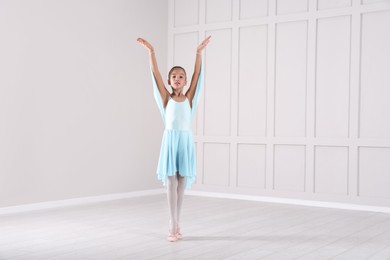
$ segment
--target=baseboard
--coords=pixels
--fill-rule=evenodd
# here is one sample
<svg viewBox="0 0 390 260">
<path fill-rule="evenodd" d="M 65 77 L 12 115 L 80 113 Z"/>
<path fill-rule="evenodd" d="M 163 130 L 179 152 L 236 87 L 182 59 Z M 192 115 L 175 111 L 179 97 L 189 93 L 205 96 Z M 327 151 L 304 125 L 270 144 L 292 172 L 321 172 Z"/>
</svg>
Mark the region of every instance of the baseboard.
<svg viewBox="0 0 390 260">
<path fill-rule="evenodd" d="M 390 213 L 390 207 L 382 207 L 366 205 L 361 205 L 341 203 L 317 201 L 282 198 L 234 194 L 187 190 L 186 195 L 229 199 L 233 199 L 253 201 L 275 203 L 296 205 L 305 206 L 329 208 L 363 211 Z M 0 215 L 19 213 L 39 210 L 50 209 L 94 203 L 131 198 L 154 195 L 163 194 L 167 191 L 164 189 L 154 189 L 152 190 L 147 190 L 124 193 L 102 195 L 55 201 L 51 201 L 38 203 L 20 205 L 0 208 Z"/>
<path fill-rule="evenodd" d="M 146 196 L 161 194 L 165 192 L 165 189 L 154 189 L 152 190 L 147 190 L 139 191 L 124 193 L 111 194 L 79 198 L 62 200 L 37 203 L 27 204 L 15 206 L 4 207 L 0 208 L 0 215 L 19 213 L 32 211 L 39 210 L 59 208 L 63 207 L 81 205 L 100 202 L 116 200 Z"/>
<path fill-rule="evenodd" d="M 267 197 L 259 196 L 246 195 L 223 193 L 219 193 L 200 191 L 196 191 L 192 190 L 190 191 L 186 191 L 187 195 L 199 196 L 216 198 L 233 199 L 254 201 L 275 203 L 288 204 L 304 206 L 318 207 L 329 208 L 350 210 L 363 211 L 377 212 L 386 213 L 390 213 L 390 207 L 382 207 L 366 205 L 349 204 L 345 203 L 328 202 L 307 200 L 290 199 L 286 198 Z"/>
</svg>

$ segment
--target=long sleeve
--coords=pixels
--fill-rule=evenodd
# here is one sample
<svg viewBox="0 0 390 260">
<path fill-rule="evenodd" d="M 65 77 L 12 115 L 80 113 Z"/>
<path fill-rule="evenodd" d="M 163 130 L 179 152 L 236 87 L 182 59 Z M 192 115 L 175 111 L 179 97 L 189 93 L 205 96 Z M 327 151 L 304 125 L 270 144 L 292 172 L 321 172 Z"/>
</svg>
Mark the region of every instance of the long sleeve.
<svg viewBox="0 0 390 260">
<path fill-rule="evenodd" d="M 198 79 L 196 88 L 194 96 L 192 102 L 192 118 L 194 117 L 196 110 L 198 106 L 201 93 L 203 89 L 204 82 L 203 71 L 203 65 L 202 65 Z"/>
<path fill-rule="evenodd" d="M 153 73 L 151 69 L 151 73 L 153 85 L 153 91 L 154 97 L 161 114 L 162 118 L 162 119 L 165 125 L 165 109 L 163 105 L 163 103 L 160 92 L 159 92 L 155 78 Z"/>
</svg>

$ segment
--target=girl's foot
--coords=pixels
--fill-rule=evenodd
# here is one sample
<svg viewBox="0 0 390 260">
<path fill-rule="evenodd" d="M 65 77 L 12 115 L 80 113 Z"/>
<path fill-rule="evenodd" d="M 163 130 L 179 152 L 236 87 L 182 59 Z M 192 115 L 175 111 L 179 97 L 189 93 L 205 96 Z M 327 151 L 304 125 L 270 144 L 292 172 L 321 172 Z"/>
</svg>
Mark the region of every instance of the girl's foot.
<svg viewBox="0 0 390 260">
<path fill-rule="evenodd" d="M 182 234 L 180 232 L 180 228 L 178 225 L 177 230 L 176 236 L 178 240 L 182 239 Z"/>
<path fill-rule="evenodd" d="M 170 232 L 167 237 L 167 240 L 170 242 L 176 242 L 179 238 L 175 235 L 177 234 L 174 234 Z"/>
</svg>

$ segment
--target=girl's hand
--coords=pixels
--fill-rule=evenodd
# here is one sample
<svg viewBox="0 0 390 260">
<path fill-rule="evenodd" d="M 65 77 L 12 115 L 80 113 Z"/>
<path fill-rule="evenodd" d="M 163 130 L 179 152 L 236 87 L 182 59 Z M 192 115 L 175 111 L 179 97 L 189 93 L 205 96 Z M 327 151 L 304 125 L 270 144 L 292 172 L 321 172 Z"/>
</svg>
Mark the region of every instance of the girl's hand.
<svg viewBox="0 0 390 260">
<path fill-rule="evenodd" d="M 211 35 L 209 36 L 199 45 L 197 49 L 197 53 L 201 53 L 203 49 L 207 46 L 210 40 L 211 36 Z"/>
<path fill-rule="evenodd" d="M 154 48 L 153 47 L 149 42 L 142 38 L 138 38 L 137 41 L 143 46 L 147 49 L 148 49 L 149 52 L 152 53 L 154 52 Z"/>
</svg>

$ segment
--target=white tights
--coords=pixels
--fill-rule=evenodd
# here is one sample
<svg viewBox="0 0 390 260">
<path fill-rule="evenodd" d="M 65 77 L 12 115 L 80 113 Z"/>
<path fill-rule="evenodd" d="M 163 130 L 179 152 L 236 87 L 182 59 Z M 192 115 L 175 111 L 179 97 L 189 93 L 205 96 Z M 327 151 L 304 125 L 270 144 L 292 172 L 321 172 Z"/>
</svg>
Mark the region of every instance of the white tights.
<svg viewBox="0 0 390 260">
<path fill-rule="evenodd" d="M 168 204 L 169 208 L 170 218 L 169 231 L 174 234 L 178 232 L 177 228 L 178 228 L 180 220 L 180 213 L 184 195 L 185 185 L 185 177 L 180 176 L 178 172 L 175 176 L 168 176 L 167 191 Z"/>
</svg>

